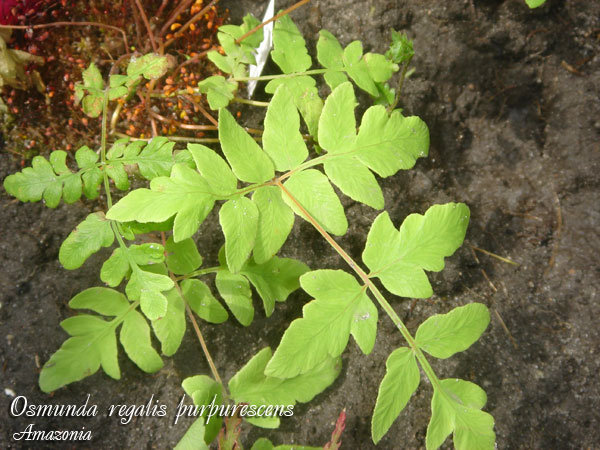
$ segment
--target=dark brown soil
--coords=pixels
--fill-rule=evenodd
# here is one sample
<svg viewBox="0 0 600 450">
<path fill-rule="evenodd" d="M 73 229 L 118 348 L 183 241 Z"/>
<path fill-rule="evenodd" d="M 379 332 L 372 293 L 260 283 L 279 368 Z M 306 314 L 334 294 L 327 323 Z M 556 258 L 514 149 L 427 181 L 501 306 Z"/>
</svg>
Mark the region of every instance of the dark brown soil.
<svg viewBox="0 0 600 450">
<path fill-rule="evenodd" d="M 382 181 L 388 210 L 396 225 L 410 212 L 423 212 L 434 203 L 463 200 L 472 210 L 466 245 L 447 261 L 447 269 L 431 276 L 436 294 L 430 301 L 389 298 L 412 331 L 428 316 L 476 300 L 490 306 L 493 321 L 481 340 L 466 352 L 433 364 L 440 377 L 461 377 L 479 383 L 489 394 L 486 409 L 495 417 L 498 448 L 595 448 L 600 446 L 600 390 L 598 381 L 600 342 L 596 283 L 599 278 L 600 172 L 600 2 L 553 1 L 533 12 L 520 0 L 488 1 L 454 1 L 315 0 L 293 14 L 313 51 L 320 27 L 332 31 L 344 45 L 359 38 L 367 50 L 384 51 L 392 28 L 406 31 L 415 42 L 414 74 L 405 84 L 402 107 L 427 121 L 431 132 L 431 155 L 412 170 Z M 94 439 L 81 448 L 161 448 L 173 446 L 184 433 L 184 424 L 173 425 L 172 412 L 183 394 L 180 383 L 185 376 L 209 372 L 197 343 L 189 330 L 181 350 L 156 376 L 146 375 L 122 358 L 123 378 L 117 382 L 100 373 L 48 396 L 37 388 L 38 369 L 66 338 L 57 323 L 71 314 L 66 302 L 82 289 L 99 284 L 98 270 L 108 252 L 101 252 L 76 271 L 65 271 L 56 260 L 59 246 L 70 231 L 97 204 L 83 203 L 50 210 L 39 204 L 21 204 L 1 192 L 0 349 L 2 390 L 9 389 L 35 403 L 83 403 L 88 392 L 99 407 L 99 416 L 89 419 L 31 418 L 9 416 L 10 395 L 0 392 L 2 421 L 0 447 L 20 447 L 10 436 L 33 422 L 37 429 L 91 429 Z M 242 442 L 248 447 L 261 435 L 275 442 L 320 445 L 328 441 L 335 420 L 344 407 L 348 416 L 343 449 L 371 449 L 370 419 L 387 355 L 403 341 L 388 319 L 382 315 L 375 350 L 367 357 L 351 342 L 343 357 L 343 371 L 333 386 L 309 404 L 297 406 L 293 418 L 283 420 L 280 430 L 269 431 L 243 426 Z M 260 313 L 248 329 L 231 322 L 218 326 L 202 325 L 222 376 L 228 379 L 264 345 L 276 346 L 286 325 L 298 315 L 308 296 L 297 292 L 267 320 Z M 409 404 L 378 448 L 423 448 L 432 389 L 424 380 Z M 283 255 L 300 258 L 312 268 L 345 268 L 342 262 L 306 222 L 297 222 Z M 344 199 L 351 228 L 340 243 L 359 260 L 368 227 L 378 212 Z M 167 418 L 141 418 L 123 426 L 103 413 L 109 404 L 146 404 L 152 395 L 170 408 Z M 201 229 L 200 246 L 207 260 L 214 259 L 222 238 L 213 214 Z M 230 2 L 234 21 L 248 10 L 261 17 L 263 1 Z M 1 153 L 0 179 L 20 168 L 10 155 Z M 479 247 L 519 262 L 515 267 L 470 249 Z M 294 2 L 277 2 L 281 8 Z"/>
</svg>

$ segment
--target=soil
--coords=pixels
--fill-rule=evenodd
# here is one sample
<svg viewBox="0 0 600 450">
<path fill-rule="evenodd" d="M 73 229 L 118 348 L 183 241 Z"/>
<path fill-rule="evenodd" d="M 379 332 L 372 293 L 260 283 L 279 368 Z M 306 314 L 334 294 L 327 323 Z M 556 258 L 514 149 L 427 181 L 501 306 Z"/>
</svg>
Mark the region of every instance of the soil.
<svg viewBox="0 0 600 450">
<path fill-rule="evenodd" d="M 405 83 L 401 107 L 425 120 L 431 131 L 430 157 L 418 161 L 415 169 L 381 181 L 389 213 L 396 226 L 411 212 L 423 212 L 434 203 L 462 200 L 472 209 L 466 244 L 448 260 L 445 271 L 430 275 L 436 295 L 427 301 L 388 297 L 412 331 L 427 317 L 476 300 L 490 306 L 493 320 L 481 340 L 465 352 L 432 364 L 441 377 L 460 377 L 480 384 L 488 394 L 487 410 L 495 417 L 498 448 L 595 448 L 600 446 L 600 387 L 596 377 L 600 367 L 597 286 L 599 276 L 600 172 L 600 2 L 554 1 L 532 12 L 521 0 L 491 1 L 314 0 L 291 15 L 303 31 L 313 55 L 319 28 L 329 29 L 344 45 L 359 38 L 367 51 L 385 51 L 391 28 L 406 31 L 415 43 L 414 73 Z M 183 393 L 179 383 L 187 376 L 210 372 L 190 329 L 179 352 L 156 375 L 146 375 L 121 357 L 122 379 L 117 382 L 100 373 L 46 396 L 37 387 L 39 368 L 67 337 L 57 324 L 72 314 L 66 303 L 77 292 L 100 283 L 98 270 L 109 251 L 100 252 L 77 271 L 66 271 L 57 262 L 58 247 L 72 229 L 99 204 L 84 202 L 51 210 L 40 204 L 22 204 L 1 192 L 0 340 L 1 378 L 0 409 L 2 424 L 0 448 L 27 446 L 10 438 L 31 423 L 38 429 L 92 430 L 93 441 L 74 447 L 133 448 L 171 448 L 184 433 L 185 424 L 173 425 L 173 412 Z M 403 343 L 400 335 L 382 314 L 374 352 L 364 357 L 352 340 L 343 356 L 343 370 L 334 384 L 310 403 L 296 406 L 294 417 L 283 420 L 279 430 L 264 430 L 243 425 L 241 441 L 248 447 L 261 435 L 277 443 L 321 445 L 328 441 L 336 418 L 345 407 L 348 416 L 342 449 L 371 449 L 370 418 L 388 353 Z M 286 326 L 299 315 L 308 296 L 297 291 L 267 320 L 259 312 L 251 326 L 244 328 L 231 321 L 219 326 L 203 325 L 208 344 L 223 377 L 229 379 L 248 359 L 267 344 L 275 348 Z M 432 389 L 425 380 L 378 447 L 384 449 L 423 448 Z M 298 219 L 282 255 L 301 259 L 312 268 L 345 268 L 343 263 L 308 224 Z M 11 391 L 35 403 L 82 404 L 88 395 L 100 410 L 95 418 L 74 419 L 10 417 Z M 378 212 L 343 198 L 351 228 L 339 242 L 359 261 L 369 225 Z M 125 426 L 104 413 L 109 404 L 146 404 L 152 397 L 168 407 L 167 418 L 137 418 Z M 214 212 L 200 230 L 199 244 L 208 263 L 222 242 Z M 229 2 L 234 22 L 249 10 L 262 18 L 263 1 Z M 0 179 L 20 169 L 19 162 L 7 153 L 1 153 Z M 515 267 L 472 248 L 484 249 L 517 262 Z M 252 122 L 254 116 L 246 109 L 243 116 Z M 294 3 L 288 0 L 277 3 L 282 8 Z M 369 99 L 361 98 L 363 111 Z"/>
</svg>

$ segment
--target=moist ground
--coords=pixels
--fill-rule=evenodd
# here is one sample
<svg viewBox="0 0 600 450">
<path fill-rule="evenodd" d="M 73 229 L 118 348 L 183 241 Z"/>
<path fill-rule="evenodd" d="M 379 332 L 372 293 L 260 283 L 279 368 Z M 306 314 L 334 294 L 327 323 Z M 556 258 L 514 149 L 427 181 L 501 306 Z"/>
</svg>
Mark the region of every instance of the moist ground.
<svg viewBox="0 0 600 450">
<path fill-rule="evenodd" d="M 385 51 L 391 28 L 406 31 L 415 43 L 414 73 L 405 84 L 401 107 L 425 120 L 431 131 L 430 157 L 418 161 L 415 169 L 381 181 L 389 213 L 396 226 L 411 212 L 424 212 L 431 204 L 462 200 L 472 209 L 466 244 L 448 261 L 444 272 L 430 275 L 437 295 L 428 300 L 388 298 L 413 332 L 426 317 L 475 300 L 490 306 L 493 321 L 481 340 L 466 352 L 432 364 L 441 377 L 460 377 L 480 384 L 488 394 L 487 410 L 495 417 L 498 448 L 594 448 L 600 444 L 598 371 L 600 367 L 597 294 L 600 211 L 598 196 L 600 161 L 600 3 L 556 0 L 532 12 L 520 1 L 383 1 L 315 0 L 291 15 L 303 31 L 313 54 L 319 28 L 327 28 L 345 44 L 360 38 L 366 50 Z M 76 271 L 65 271 L 57 261 L 58 248 L 67 235 L 99 203 L 85 202 L 50 210 L 39 204 L 21 204 L 2 191 L 0 195 L 0 259 L 0 333 L 1 387 L 25 396 L 33 403 L 81 404 L 89 393 L 100 414 L 94 419 L 10 418 L 8 394 L 0 393 L 1 447 L 18 447 L 10 435 L 35 422 L 37 429 L 91 429 L 93 441 L 76 447 L 131 448 L 171 448 L 186 430 L 181 422 L 175 426 L 171 415 L 182 395 L 181 380 L 190 375 L 209 372 L 198 345 L 189 329 L 181 349 L 157 375 L 145 375 L 122 357 L 123 380 L 115 381 L 100 373 L 58 391 L 51 398 L 37 388 L 39 368 L 67 337 L 57 324 L 72 314 L 66 303 L 76 292 L 100 284 L 98 268 L 109 252 L 101 252 Z M 352 341 L 343 356 L 343 371 L 334 385 L 309 404 L 296 406 L 294 417 L 282 421 L 281 429 L 271 431 L 243 426 L 242 442 L 248 447 L 261 435 L 275 442 L 320 445 L 328 441 L 336 417 L 344 407 L 348 415 L 343 449 L 371 449 L 370 418 L 388 354 L 404 342 L 389 320 L 381 315 L 375 351 L 364 357 Z M 220 326 L 203 325 L 216 364 L 226 380 L 266 344 L 275 348 L 289 322 L 300 315 L 308 296 L 296 292 L 267 320 L 259 313 L 250 327 L 243 328 L 232 320 Z M 432 389 L 424 380 L 409 404 L 378 447 L 383 449 L 423 448 Z M 308 223 L 298 220 L 282 255 L 301 259 L 312 268 L 347 268 Z M 378 212 L 343 197 L 351 229 L 339 242 L 359 260 L 368 228 Z M 146 404 L 152 395 L 169 408 L 168 418 L 140 418 L 124 426 L 104 413 L 109 404 Z M 209 265 L 222 242 L 214 212 L 200 230 L 199 246 Z M 230 2 L 234 21 L 247 11 L 262 17 L 263 1 Z M 4 151 L 0 156 L 0 179 L 20 169 L 18 161 Z M 509 265 L 472 249 L 472 245 L 512 259 L 520 265 Z M 256 124 L 258 118 L 245 109 L 243 117 Z M 361 113 L 369 102 L 361 97 Z"/>
</svg>

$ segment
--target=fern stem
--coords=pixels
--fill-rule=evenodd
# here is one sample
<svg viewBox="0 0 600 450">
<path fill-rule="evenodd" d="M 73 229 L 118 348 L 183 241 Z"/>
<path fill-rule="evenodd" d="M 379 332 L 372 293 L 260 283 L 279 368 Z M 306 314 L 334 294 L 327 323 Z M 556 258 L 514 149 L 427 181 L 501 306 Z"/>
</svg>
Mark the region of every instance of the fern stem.
<svg viewBox="0 0 600 450">
<path fill-rule="evenodd" d="M 206 274 L 219 272 L 223 268 L 220 266 L 217 266 L 213 267 L 197 270 L 188 274 L 178 277 L 175 278 L 175 280 L 180 281 L 185 279 L 194 278 Z"/>
<path fill-rule="evenodd" d="M 346 71 L 343 68 L 335 69 L 316 69 L 303 72 L 297 72 L 285 74 L 270 75 L 253 77 L 244 77 L 232 78 L 232 81 L 240 82 L 257 80 L 255 81 L 264 81 L 283 78 L 291 78 L 300 76 L 304 76 L 321 74 L 329 72 L 335 72 Z"/>
<path fill-rule="evenodd" d="M 146 28 L 149 39 L 153 50 L 155 54 L 158 53 L 158 48 L 156 43 L 154 34 L 151 27 L 144 9 L 139 0 L 135 0 L 135 3 L 140 13 L 143 22 Z"/>
<path fill-rule="evenodd" d="M 253 105 L 251 106 L 267 107 L 269 106 L 269 102 L 265 102 L 247 99 L 246 99 L 239 97 L 234 97 L 233 100 L 234 102 L 244 104 Z"/>
<path fill-rule="evenodd" d="M 412 59 L 412 55 L 404 64 L 400 79 L 398 83 L 397 91 L 393 102 L 387 109 L 388 112 L 392 112 L 396 107 L 400 99 L 404 81 L 405 80 L 408 68 Z"/>
<path fill-rule="evenodd" d="M 331 158 L 331 154 L 325 154 L 305 162 L 293 169 L 283 174 L 276 179 L 280 182 L 291 176 L 295 173 L 300 172 L 308 168 L 324 163 L 324 161 Z"/>
<path fill-rule="evenodd" d="M 187 315 L 190 320 L 207 361 L 213 376 L 222 388 L 222 391 L 225 398 L 229 397 L 227 390 L 220 376 L 209 351 L 199 326 L 187 301 L 186 300 L 180 287 L 174 276 L 171 276 L 174 282 L 179 295 L 184 302 Z"/>
<path fill-rule="evenodd" d="M 101 162 L 104 166 L 106 163 L 106 155 L 107 133 L 108 99 L 109 101 L 108 88 L 106 88 L 104 92 L 102 110 L 101 140 Z M 106 194 L 107 206 L 109 210 L 112 206 L 112 198 L 111 196 L 109 179 L 105 167 L 103 167 L 103 174 L 104 186 Z"/>
<path fill-rule="evenodd" d="M 298 208 L 308 220 L 334 249 L 348 264 L 361 279 L 399 330 L 411 348 L 416 357 L 419 361 L 424 371 L 434 387 L 440 387 L 439 380 L 425 356 L 418 346 L 413 336 L 392 307 L 372 281 L 369 276 L 352 258 L 332 237 L 300 203 L 278 179 L 274 182 L 282 191 Z"/>
<path fill-rule="evenodd" d="M 179 280 L 173 272 L 169 271 L 169 276 L 172 280 L 179 296 L 185 305 L 187 315 L 191 322 L 197 337 L 215 380 L 221 385 L 224 396 L 228 398 L 228 394 L 225 385 L 224 385 L 212 358 L 205 341 L 199 326 L 189 305 L 178 282 Z M 163 247 L 165 250 L 165 259 L 166 257 L 166 237 L 164 232 L 161 232 L 161 239 Z"/>
<path fill-rule="evenodd" d="M 189 305 L 184 299 L 187 314 L 191 321 L 196 334 L 201 345 L 206 358 L 209 365 L 212 373 L 216 381 L 221 385 L 223 389 L 223 393 L 226 394 L 226 389 L 216 367 L 208 349 L 205 341 L 202 334 L 197 322 Z M 176 282 L 176 286 L 180 295 L 184 297 L 178 284 Z"/>
<path fill-rule="evenodd" d="M 177 142 L 207 143 L 218 143 L 220 139 L 216 138 L 198 138 L 182 136 L 167 136 L 169 140 Z M 118 132 L 114 132 L 113 135 L 119 137 L 128 138 L 132 141 L 143 141 L 147 142 L 151 140 L 151 138 L 138 138 L 130 136 L 124 133 Z"/>
</svg>

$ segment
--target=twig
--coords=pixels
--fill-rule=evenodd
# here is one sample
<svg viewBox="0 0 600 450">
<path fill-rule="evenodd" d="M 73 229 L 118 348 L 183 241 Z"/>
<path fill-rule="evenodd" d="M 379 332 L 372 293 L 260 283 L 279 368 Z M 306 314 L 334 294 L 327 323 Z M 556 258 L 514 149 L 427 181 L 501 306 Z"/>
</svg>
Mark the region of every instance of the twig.
<svg viewBox="0 0 600 450">
<path fill-rule="evenodd" d="M 473 0 L 469 0 L 469 4 L 471 16 L 472 20 L 476 20 L 477 16 Z"/>
<path fill-rule="evenodd" d="M 514 89 L 518 87 L 518 85 L 510 85 L 496 92 L 491 98 L 490 96 L 489 100 L 492 101 L 493 100 L 501 94 L 502 94 L 510 90 Z"/>
<path fill-rule="evenodd" d="M 158 131 L 157 127 L 156 122 L 152 117 L 150 120 L 151 121 L 152 135 L 154 137 L 158 136 Z"/>
<path fill-rule="evenodd" d="M 193 0 L 184 0 L 175 8 L 163 26 L 158 34 L 159 37 L 162 37 L 167 32 L 169 28 L 175 21 L 179 15 Z"/>
<path fill-rule="evenodd" d="M 571 73 L 579 76 L 583 76 L 583 73 L 582 73 L 574 67 L 563 60 L 562 62 L 561 60 L 561 66 Z"/>
<path fill-rule="evenodd" d="M 499 291 L 498 290 L 492 282 L 490 278 L 488 276 L 486 272 L 481 266 L 481 264 L 473 248 L 471 248 L 471 251 L 475 260 L 480 267 L 480 269 L 484 277 L 494 291 L 495 292 Z"/>
<path fill-rule="evenodd" d="M 265 26 L 270 23 L 291 12 L 309 2 L 311 0 L 300 0 L 300 1 L 288 8 L 269 19 L 252 29 L 243 35 L 235 41 L 237 45 L 238 44 L 248 37 L 264 27 Z"/>
<path fill-rule="evenodd" d="M 141 28 L 141 23 L 137 7 L 134 3 L 130 2 L 129 1 L 129 6 L 132 12 L 135 24 L 136 35 L 138 48 L 142 51 L 144 50 L 144 45 L 142 37 Z"/>
<path fill-rule="evenodd" d="M 559 239 L 561 235 L 563 222 L 562 217 L 562 213 L 560 203 L 559 196 L 555 193 L 554 198 L 556 206 L 556 219 L 557 225 L 556 230 L 553 237 L 553 246 L 551 256 L 549 260 L 548 265 L 544 273 L 544 276 L 548 276 L 547 275 L 553 267 L 555 263 L 556 254 L 558 250 L 559 243 Z"/>
<path fill-rule="evenodd" d="M 121 33 L 125 47 L 126 51 L 130 50 L 126 34 L 124 30 L 118 27 L 110 25 L 97 22 L 93 22 L 83 21 L 78 22 L 58 21 L 60 22 L 55 22 L 43 24 L 29 25 L 0 25 L 0 29 L 20 29 L 24 30 L 45 28 L 67 26 L 92 26 L 109 29 Z"/>
<path fill-rule="evenodd" d="M 157 19 L 159 19 L 169 2 L 169 0 L 163 0 L 161 3 L 161 4 L 157 11 L 155 12 L 154 17 Z"/>
<path fill-rule="evenodd" d="M 194 99 L 188 95 L 189 96 L 184 96 L 185 99 L 190 102 L 196 107 L 197 107 L 206 119 L 207 119 L 216 126 L 218 126 L 218 123 L 216 119 L 198 102 L 194 101 Z"/>
<path fill-rule="evenodd" d="M 167 40 L 164 44 L 161 45 L 161 50 L 163 51 L 185 32 L 184 31 L 203 16 L 211 7 L 215 5 L 218 0 L 212 0 L 209 4 L 196 14 L 186 23 L 181 27 L 176 32 L 171 39 Z"/>
<path fill-rule="evenodd" d="M 507 258 L 498 255 L 470 244 L 468 244 L 472 249 L 478 251 L 487 255 L 495 258 L 503 262 L 513 265 L 518 266 L 519 264 Z"/>
<path fill-rule="evenodd" d="M 526 37 L 526 41 L 528 41 L 536 34 L 541 32 L 546 33 L 550 32 L 550 30 L 549 29 L 541 28 L 537 28 L 539 29 L 535 29 L 529 33 Z"/>
<path fill-rule="evenodd" d="M 206 56 L 209 51 L 214 50 L 214 48 L 210 48 L 210 49 L 204 51 L 188 59 L 180 64 L 173 72 L 174 73 L 178 73 L 183 67 L 193 63 L 197 62 L 202 58 Z"/>
<path fill-rule="evenodd" d="M 513 344 L 514 348 L 518 350 L 518 346 L 516 341 L 512 335 L 496 308 L 492 308 L 501 326 L 510 339 L 512 344 Z"/>
<path fill-rule="evenodd" d="M 139 0 L 135 0 L 135 2 L 137 6 L 141 16 L 143 22 L 145 26 L 152 46 L 154 53 L 158 53 L 158 48 L 156 44 L 154 35 L 152 31 L 151 27 L 145 12 Z"/>
<path fill-rule="evenodd" d="M 512 335 L 510 331 L 506 325 L 500 314 L 497 310 L 495 306 L 490 307 L 494 312 L 501 326 L 505 332 L 515 349 L 519 349 L 516 341 Z M 471 289 L 467 286 L 465 286 L 466 290 L 470 292 L 474 296 L 478 296 L 483 299 L 488 300 L 486 298 L 478 294 Z M 493 299 L 490 299 L 493 306 L 495 303 Z M 505 294 L 506 296 L 506 291 Z"/>
<path fill-rule="evenodd" d="M 127 53 L 122 55 L 115 61 L 114 62 L 110 70 L 109 75 L 112 75 L 116 73 L 119 67 L 118 67 L 120 63 L 131 55 L 130 53 Z"/>
<path fill-rule="evenodd" d="M 216 130 L 216 125 L 202 125 L 186 124 L 178 121 L 174 119 L 170 119 L 150 109 L 150 115 L 155 118 L 161 121 L 170 125 L 174 125 L 180 128 L 184 129 L 195 130 L 199 131 Z"/>
<path fill-rule="evenodd" d="M 508 211 L 502 211 L 506 214 L 515 216 L 522 217 L 540 222 L 543 222 L 543 219 L 539 217 L 527 213 L 523 213 Z"/>
</svg>

